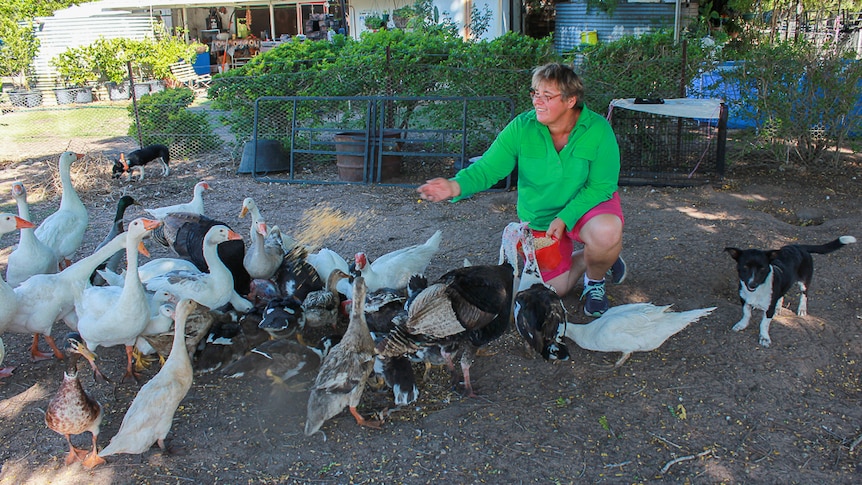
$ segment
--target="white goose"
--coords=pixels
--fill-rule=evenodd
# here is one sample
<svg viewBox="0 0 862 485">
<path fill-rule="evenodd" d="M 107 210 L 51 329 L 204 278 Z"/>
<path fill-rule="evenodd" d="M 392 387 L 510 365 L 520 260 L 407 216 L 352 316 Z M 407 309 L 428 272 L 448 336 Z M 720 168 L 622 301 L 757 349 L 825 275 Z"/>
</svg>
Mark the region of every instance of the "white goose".
<svg viewBox="0 0 862 485">
<path fill-rule="evenodd" d="M 281 264 L 285 253 L 280 238 L 269 238 L 266 223 L 253 199 L 249 197 L 244 199 L 240 214 L 241 218 L 250 213 L 251 217 L 250 237 L 251 243 L 246 252 L 243 259 L 243 265 L 252 279 L 271 279 Z"/>
<path fill-rule="evenodd" d="M 0 278 L 0 332 L 4 329 L 10 318 L 14 315 L 15 309 L 15 303 L 14 293 L 7 281 Z M 10 213 L 0 213 L 0 236 L 18 230 L 33 229 L 35 225 L 23 218 Z"/>
<path fill-rule="evenodd" d="M 366 282 L 368 292 L 373 292 L 383 288 L 402 289 L 406 288 L 410 277 L 415 274 L 423 274 L 433 256 L 438 252 L 443 233 L 438 229 L 425 243 L 404 248 L 385 254 L 369 264 L 366 254 L 361 252 L 355 255 L 356 270 L 362 275 Z"/>
<path fill-rule="evenodd" d="M 217 309 L 230 302 L 238 311 L 247 311 L 253 307 L 252 303 L 238 296 L 234 290 L 232 274 L 218 256 L 217 245 L 222 242 L 230 240 L 241 240 L 241 236 L 224 225 L 216 225 L 209 229 L 204 239 L 203 246 L 203 253 L 209 269 L 209 273 L 189 271 L 174 271 L 153 277 L 147 282 L 147 289 L 151 291 L 164 290 L 174 295 L 179 299 L 188 298 L 211 309 Z"/>
<path fill-rule="evenodd" d="M 51 354 L 45 354 L 39 351 L 38 346 L 39 334 L 43 335 L 57 358 L 63 359 L 63 354 L 50 336 L 52 328 L 55 322 L 62 319 L 72 330 L 76 330 L 78 321 L 74 306 L 75 301 L 90 284 L 89 279 L 94 270 L 115 252 L 126 247 L 126 238 L 125 233 L 118 236 L 108 244 L 91 255 L 76 262 L 59 273 L 33 275 L 15 289 L 15 312 L 8 324 L 7 330 L 18 333 L 30 333 L 34 335 L 31 353 L 32 360 L 41 360 L 50 358 Z"/>
<path fill-rule="evenodd" d="M 174 205 L 146 210 L 150 215 L 158 219 L 162 219 L 171 213 L 176 213 L 183 212 L 204 215 L 203 191 L 213 189 L 208 183 L 203 181 L 196 184 L 193 191 L 193 197 L 191 201 L 187 203 Z"/>
<path fill-rule="evenodd" d="M 82 244 L 84 233 L 88 224 L 88 213 L 72 184 L 70 171 L 72 163 L 84 157 L 84 155 L 68 151 L 61 154 L 59 161 L 59 172 L 62 188 L 61 204 L 58 210 L 46 218 L 35 230 L 35 235 L 45 244 L 53 249 L 62 267 L 68 266 L 70 259 Z"/>
<path fill-rule="evenodd" d="M 148 450 L 153 444 L 157 444 L 163 451 L 167 451 L 164 440 L 170 430 L 176 409 L 191 387 L 193 380 L 193 370 L 189 356 L 185 346 L 185 330 L 187 318 L 197 305 L 189 299 L 183 299 L 177 305 L 174 337 L 169 357 L 157 374 L 140 389 L 125 414 L 119 430 L 99 455 L 103 457 L 121 453 L 132 454 L 140 454 Z"/>
<path fill-rule="evenodd" d="M 49 274 L 58 272 L 58 260 L 55 252 L 35 236 L 34 228 L 22 228 L 20 232 L 19 242 L 16 249 L 8 256 L 6 272 L 6 282 L 14 288 L 34 274 Z M 27 221 L 31 220 L 26 190 L 22 182 L 17 181 L 12 183 L 12 194 L 16 201 L 18 209 L 18 216 Z"/>
<path fill-rule="evenodd" d="M 140 218 L 131 222 L 126 232 L 127 236 L 126 252 L 127 268 L 123 287 L 109 286 L 87 288 L 75 302 L 75 307 L 79 320 L 77 329 L 90 351 L 94 352 L 100 346 L 125 345 L 127 354 L 127 366 L 123 381 L 127 377 L 139 378 L 132 366 L 132 351 L 136 339 L 146 327 L 150 318 L 149 301 L 137 271 L 139 252 L 149 255 L 141 242 L 161 222 L 153 220 Z M 97 367 L 91 362 L 95 372 L 101 376 Z"/>
</svg>

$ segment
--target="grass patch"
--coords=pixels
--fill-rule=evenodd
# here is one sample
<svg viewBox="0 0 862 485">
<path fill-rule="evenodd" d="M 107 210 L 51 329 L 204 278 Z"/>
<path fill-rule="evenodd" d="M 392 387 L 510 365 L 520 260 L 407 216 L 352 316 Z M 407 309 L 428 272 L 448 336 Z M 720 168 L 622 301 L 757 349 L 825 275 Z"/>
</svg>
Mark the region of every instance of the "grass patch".
<svg viewBox="0 0 862 485">
<path fill-rule="evenodd" d="M 125 107 L 105 106 L 107 107 L 81 107 L 61 109 L 16 111 L 3 117 L 3 124 L 4 138 L 12 142 L 29 141 L 36 137 L 50 136 L 67 139 L 71 137 L 75 138 L 125 136 L 131 121 Z"/>
</svg>

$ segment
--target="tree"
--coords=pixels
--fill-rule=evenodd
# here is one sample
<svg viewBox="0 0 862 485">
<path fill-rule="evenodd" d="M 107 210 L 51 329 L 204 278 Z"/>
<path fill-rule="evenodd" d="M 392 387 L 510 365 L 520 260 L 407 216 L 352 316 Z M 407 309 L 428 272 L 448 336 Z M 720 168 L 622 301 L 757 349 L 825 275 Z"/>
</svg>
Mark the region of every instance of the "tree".
<svg viewBox="0 0 862 485">
<path fill-rule="evenodd" d="M 35 18 L 41 16 L 50 16 L 56 10 L 83 3 L 83 0 L 4 0 L 0 5 L 0 51 L 0 76 L 17 76 L 16 84 L 21 87 L 27 88 L 29 84 L 28 71 L 32 62 L 38 51 L 39 43 L 34 34 Z"/>
</svg>

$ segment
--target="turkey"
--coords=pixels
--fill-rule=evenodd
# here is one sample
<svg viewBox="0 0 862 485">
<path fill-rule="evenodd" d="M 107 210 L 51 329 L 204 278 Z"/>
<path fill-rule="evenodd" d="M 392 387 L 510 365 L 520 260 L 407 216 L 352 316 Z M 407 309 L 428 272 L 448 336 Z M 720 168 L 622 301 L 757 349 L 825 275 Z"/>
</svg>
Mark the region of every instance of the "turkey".
<svg viewBox="0 0 862 485">
<path fill-rule="evenodd" d="M 564 323 L 561 327 L 560 334 L 575 342 L 584 349 L 603 352 L 622 352 L 621 356 L 612 368 L 618 368 L 636 351 L 650 351 L 659 347 L 670 337 L 684 329 L 689 325 L 710 314 L 717 307 L 712 307 L 679 312 L 668 312 L 671 305 L 657 306 L 650 303 L 635 303 L 612 307 L 600 317 L 587 324 Z"/>
<path fill-rule="evenodd" d="M 476 352 L 481 347 L 502 336 L 508 328 L 511 321 L 517 256 L 515 245 L 505 240 L 500 252 L 500 265 L 476 265 L 454 269 L 441 276 L 436 282 L 418 294 L 409 306 L 407 320 L 394 328 L 375 348 L 384 357 L 394 357 L 406 354 L 413 354 L 421 348 L 429 346 L 441 346 L 447 360 L 460 351 L 466 396 L 475 397 L 470 378 L 469 370 Z"/>
</svg>

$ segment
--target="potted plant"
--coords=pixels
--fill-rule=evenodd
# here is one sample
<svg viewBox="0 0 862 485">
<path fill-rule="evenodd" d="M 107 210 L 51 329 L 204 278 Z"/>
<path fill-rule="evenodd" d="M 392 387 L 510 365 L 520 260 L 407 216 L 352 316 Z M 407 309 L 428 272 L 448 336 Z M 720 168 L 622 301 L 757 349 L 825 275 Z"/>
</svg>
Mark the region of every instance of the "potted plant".
<svg viewBox="0 0 862 485">
<path fill-rule="evenodd" d="M 411 19 L 416 16 L 416 13 L 412 6 L 406 5 L 395 9 L 392 13 L 392 19 L 394 24 L 396 28 L 404 29 L 408 24 Z"/>
<path fill-rule="evenodd" d="M 3 26 L 4 31 L 2 53 L 0 57 L 0 76 L 13 76 L 13 90 L 9 92 L 10 101 L 14 106 L 27 107 L 39 106 L 43 100 L 40 91 L 31 91 L 30 82 L 33 77 L 31 63 L 39 48 L 39 40 L 34 36 L 32 26 L 24 23 L 6 22 Z"/>
<path fill-rule="evenodd" d="M 57 104 L 69 104 L 75 102 L 82 103 L 93 102 L 92 87 L 88 84 L 99 79 L 99 75 L 94 64 L 92 55 L 88 47 L 73 47 L 56 56 L 51 60 L 51 64 L 56 68 L 61 81 L 62 87 L 54 89 Z"/>
<path fill-rule="evenodd" d="M 374 14 L 370 14 L 365 17 L 365 26 L 370 30 L 376 31 L 385 27 L 386 23 L 382 16 L 375 13 Z"/>
</svg>

